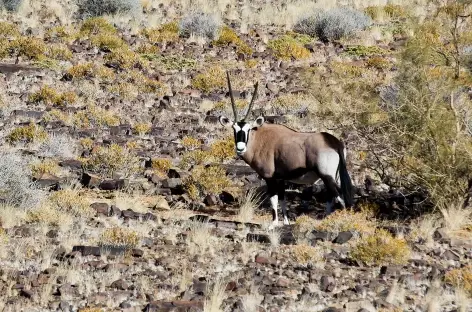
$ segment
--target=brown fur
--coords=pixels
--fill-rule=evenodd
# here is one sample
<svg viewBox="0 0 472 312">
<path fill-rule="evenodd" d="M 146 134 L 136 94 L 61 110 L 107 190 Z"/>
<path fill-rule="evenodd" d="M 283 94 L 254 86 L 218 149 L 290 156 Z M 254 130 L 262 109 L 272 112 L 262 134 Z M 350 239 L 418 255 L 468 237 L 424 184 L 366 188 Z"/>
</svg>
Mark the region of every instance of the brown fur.
<svg viewBox="0 0 472 312">
<path fill-rule="evenodd" d="M 300 176 L 309 171 L 316 170 L 317 157 L 319 152 L 327 149 L 337 151 L 339 147 L 344 145 L 338 139 L 328 133 L 298 132 L 282 125 L 272 124 L 265 124 L 250 131 L 247 150 L 242 157 L 261 177 L 266 179 L 289 176 L 295 178 Z M 277 137 L 273 136 L 277 133 Z"/>
</svg>

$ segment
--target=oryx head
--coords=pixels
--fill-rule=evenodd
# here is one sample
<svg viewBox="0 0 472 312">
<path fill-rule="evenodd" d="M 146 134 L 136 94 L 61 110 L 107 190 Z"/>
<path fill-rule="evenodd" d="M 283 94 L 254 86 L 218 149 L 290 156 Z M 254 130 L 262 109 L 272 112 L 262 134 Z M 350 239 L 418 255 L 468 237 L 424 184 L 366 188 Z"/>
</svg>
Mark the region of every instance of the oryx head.
<svg viewBox="0 0 472 312">
<path fill-rule="evenodd" d="M 250 113 L 255 100 L 257 95 L 258 81 L 254 86 L 254 92 L 252 96 L 251 102 L 249 104 L 246 114 L 242 119 L 238 120 L 238 115 L 234 99 L 230 79 L 228 71 L 227 74 L 227 80 L 234 118 L 234 120 L 230 120 L 227 116 L 220 116 L 219 120 L 222 125 L 226 127 L 232 127 L 234 131 L 234 135 L 236 150 L 236 154 L 241 157 L 247 150 L 250 134 L 251 131 L 260 126 L 264 123 L 264 117 L 260 116 L 253 122 L 248 122 L 247 119 Z"/>
</svg>

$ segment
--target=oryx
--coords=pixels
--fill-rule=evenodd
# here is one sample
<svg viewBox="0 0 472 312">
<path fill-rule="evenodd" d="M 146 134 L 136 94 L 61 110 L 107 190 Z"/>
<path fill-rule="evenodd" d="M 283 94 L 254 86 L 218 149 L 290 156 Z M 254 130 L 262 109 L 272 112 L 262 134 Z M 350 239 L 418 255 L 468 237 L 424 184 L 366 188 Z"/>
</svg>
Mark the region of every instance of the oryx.
<svg viewBox="0 0 472 312">
<path fill-rule="evenodd" d="M 227 71 L 227 80 L 234 117 L 234 122 L 224 116 L 220 116 L 219 120 L 222 126 L 233 127 L 236 152 L 242 159 L 266 181 L 268 194 L 273 212 L 273 225 L 278 225 L 277 205 L 280 199 L 284 224 L 288 224 L 287 211 L 284 195 L 285 191 L 285 180 L 298 184 L 312 184 L 321 179 L 325 185 L 332 199 L 326 203 L 326 214 L 330 214 L 336 200 L 345 208 L 352 206 L 353 202 L 351 179 L 346 167 L 346 150 L 344 144 L 334 136 L 325 132 L 298 132 L 283 125 L 264 123 L 264 117 L 260 116 L 253 122 L 246 122 L 257 95 L 258 82 L 254 87 L 254 91 L 245 116 L 239 120 L 233 95 L 229 74 Z"/>
</svg>

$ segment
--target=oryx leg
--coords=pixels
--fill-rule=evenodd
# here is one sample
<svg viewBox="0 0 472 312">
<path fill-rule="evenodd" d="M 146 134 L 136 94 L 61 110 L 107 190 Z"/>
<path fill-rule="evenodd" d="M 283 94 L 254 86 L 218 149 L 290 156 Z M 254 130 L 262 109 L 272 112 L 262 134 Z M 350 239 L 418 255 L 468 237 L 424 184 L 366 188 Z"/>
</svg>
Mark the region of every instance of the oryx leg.
<svg viewBox="0 0 472 312">
<path fill-rule="evenodd" d="M 344 206 L 344 202 L 341 198 L 339 193 L 338 188 L 333 177 L 328 175 L 324 175 L 326 176 L 321 176 L 321 178 L 327 189 L 330 199 L 326 204 L 325 213 L 327 215 L 331 214 L 333 212 L 334 204 L 336 200 L 340 201 L 343 206 Z"/>
<path fill-rule="evenodd" d="M 284 181 L 280 181 L 277 186 L 278 188 L 278 198 L 281 202 L 281 208 L 283 215 L 283 224 L 285 225 L 289 225 L 288 217 L 287 212 L 286 202 L 285 197 L 285 183 Z"/>
<path fill-rule="evenodd" d="M 271 228 L 278 225 L 278 199 L 279 191 L 277 183 L 277 181 L 272 179 L 268 180 L 266 180 L 268 194 L 272 210 L 273 219 L 272 224 L 270 227 Z"/>
</svg>

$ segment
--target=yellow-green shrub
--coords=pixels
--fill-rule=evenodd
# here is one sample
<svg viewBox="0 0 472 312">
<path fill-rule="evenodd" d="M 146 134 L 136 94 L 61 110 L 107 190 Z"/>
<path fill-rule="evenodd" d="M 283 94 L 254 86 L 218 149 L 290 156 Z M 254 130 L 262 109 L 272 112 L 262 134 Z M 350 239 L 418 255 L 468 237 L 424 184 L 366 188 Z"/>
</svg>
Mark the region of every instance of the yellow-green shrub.
<svg viewBox="0 0 472 312">
<path fill-rule="evenodd" d="M 208 93 L 220 88 L 223 88 L 226 84 L 226 79 L 225 72 L 222 67 L 218 66 L 211 66 L 201 73 L 197 75 L 193 78 L 191 83 L 194 88 L 202 91 Z"/>
<path fill-rule="evenodd" d="M 184 183 L 184 187 L 189 194 L 197 197 L 206 194 L 218 194 L 231 184 L 229 179 L 226 176 L 225 169 L 219 166 L 209 166 L 207 167 L 199 165 L 194 168 L 191 172 L 191 175 L 185 179 Z"/>
<path fill-rule="evenodd" d="M 38 38 L 30 37 L 23 36 L 16 39 L 11 42 L 9 46 L 12 55 L 16 57 L 25 57 L 31 60 L 41 60 L 45 55 L 47 48 L 44 42 Z"/>
<path fill-rule="evenodd" d="M 209 150 L 209 156 L 213 158 L 217 161 L 219 162 L 223 162 L 225 160 L 233 158 L 235 154 L 235 149 L 234 140 L 232 137 L 228 137 L 228 138 L 220 140 L 218 140 L 212 143 Z"/>
<path fill-rule="evenodd" d="M 181 143 L 183 147 L 189 150 L 195 149 L 201 147 L 202 144 L 200 140 L 196 138 L 190 136 L 186 136 L 182 138 Z"/>
<path fill-rule="evenodd" d="M 150 132 L 151 130 L 151 125 L 147 123 L 138 123 L 134 125 L 133 129 L 134 133 L 139 135 L 143 135 Z"/>
<path fill-rule="evenodd" d="M 87 63 L 82 63 L 75 65 L 71 67 L 67 70 L 67 74 L 72 78 L 95 78 L 110 79 L 114 78 L 114 74 L 113 70 L 102 65 L 96 64 L 92 62 L 85 62 Z"/>
<path fill-rule="evenodd" d="M 152 168 L 156 173 L 157 174 L 163 177 L 165 177 L 172 166 L 172 161 L 169 159 L 165 158 L 162 158 L 158 159 L 153 159 L 151 164 Z"/>
<path fill-rule="evenodd" d="M 59 93 L 48 85 L 41 87 L 41 89 L 34 93 L 29 96 L 29 101 L 33 103 L 43 103 L 48 105 L 64 106 L 68 104 L 74 104 L 77 100 L 77 95 L 73 92 L 69 92 Z"/>
<path fill-rule="evenodd" d="M 301 264 L 316 263 L 322 260 L 322 256 L 321 251 L 317 248 L 309 245 L 303 244 L 299 244 L 291 247 L 290 251 L 294 258 L 296 262 Z"/>
<path fill-rule="evenodd" d="M 102 17 L 93 17 L 86 20 L 85 20 L 80 29 L 81 34 L 84 35 L 91 36 L 89 35 L 104 34 L 116 34 L 117 31 L 115 27 L 104 18 Z"/>
<path fill-rule="evenodd" d="M 90 206 L 90 201 L 82 194 L 80 194 L 79 190 L 71 189 L 64 189 L 52 193 L 49 198 L 50 207 L 59 211 L 70 213 L 75 216 L 80 217 L 91 217 L 94 213 L 93 209 Z"/>
<path fill-rule="evenodd" d="M 221 30 L 218 39 L 213 42 L 215 45 L 220 46 L 231 44 L 234 44 L 237 48 L 237 52 L 242 53 L 248 55 L 252 54 L 252 49 L 242 40 L 239 37 L 234 30 L 227 26 L 224 26 Z"/>
<path fill-rule="evenodd" d="M 48 57 L 55 60 L 62 60 L 67 61 L 72 59 L 73 55 L 72 51 L 65 45 L 61 44 L 51 44 L 47 46 L 46 56 Z"/>
<path fill-rule="evenodd" d="M 107 33 L 102 33 L 100 34 L 91 36 L 90 40 L 92 45 L 101 49 L 116 49 L 125 46 L 125 42 L 119 37 L 115 35 L 105 34 Z"/>
<path fill-rule="evenodd" d="M 144 67 L 145 63 L 143 59 L 135 52 L 126 47 L 121 47 L 114 49 L 108 54 L 104 58 L 107 63 L 113 67 L 124 70 L 126 69 L 130 69 L 134 67 L 139 66 Z"/>
<path fill-rule="evenodd" d="M 140 170 L 140 160 L 134 152 L 117 144 L 112 144 L 106 147 L 99 146 L 93 149 L 89 158 L 85 160 L 84 165 L 87 170 L 109 177 L 113 176 L 113 173 L 119 171 L 128 175 L 136 173 Z"/>
<path fill-rule="evenodd" d="M 393 237 L 388 231 L 382 229 L 378 229 L 372 234 L 361 238 L 360 240 L 351 252 L 351 257 L 356 260 L 364 262 L 370 265 L 397 264 L 404 264 L 409 258 L 411 251 L 405 239 Z"/>
<path fill-rule="evenodd" d="M 139 243 L 140 239 L 138 233 L 130 229 L 115 226 L 111 228 L 106 229 L 101 235 L 99 239 L 99 246 L 108 247 L 118 247 L 128 249 L 136 248 Z"/>
<path fill-rule="evenodd" d="M 47 132 L 41 127 L 31 122 L 28 126 L 23 126 L 13 129 L 8 135 L 6 140 L 10 143 L 14 143 L 23 142 L 25 143 L 40 142 L 44 141 L 47 137 Z"/>
<path fill-rule="evenodd" d="M 355 212 L 350 209 L 340 209 L 329 215 L 318 223 L 315 228 L 318 230 L 337 233 L 337 232 L 348 231 L 356 231 L 362 234 L 370 234 L 374 232 L 376 227 L 375 221 L 371 219 L 371 215 L 366 212 Z"/>
<path fill-rule="evenodd" d="M 149 42 L 153 44 L 161 42 L 169 42 L 176 41 L 179 37 L 179 28 L 177 22 L 172 22 L 161 25 L 159 28 L 149 28 L 142 30 L 142 34 L 147 38 Z"/>
<path fill-rule="evenodd" d="M 297 59 L 302 59 L 310 57 L 310 51 L 304 47 L 301 43 L 292 37 L 287 35 L 282 36 L 282 37 L 268 41 L 268 46 L 273 52 L 276 57 L 281 59 L 288 60 L 292 58 Z"/>
<path fill-rule="evenodd" d="M 54 175 L 58 173 L 60 169 L 56 161 L 49 159 L 47 159 L 40 162 L 32 164 L 31 167 L 32 172 L 33 176 L 40 176 L 44 174 L 50 174 Z"/>
<path fill-rule="evenodd" d="M 446 283 L 450 284 L 457 288 L 464 289 L 468 294 L 468 295 L 472 297 L 472 265 L 468 264 L 460 268 L 456 268 L 446 272 L 444 279 Z"/>
</svg>

